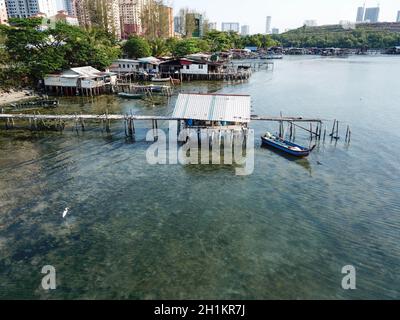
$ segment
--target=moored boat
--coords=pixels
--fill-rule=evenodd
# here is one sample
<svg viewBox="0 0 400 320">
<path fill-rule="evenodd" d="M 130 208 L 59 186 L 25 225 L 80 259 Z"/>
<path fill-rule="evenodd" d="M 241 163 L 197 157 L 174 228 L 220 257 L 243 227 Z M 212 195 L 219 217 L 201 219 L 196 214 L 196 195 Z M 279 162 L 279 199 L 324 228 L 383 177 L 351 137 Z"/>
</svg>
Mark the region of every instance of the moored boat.
<svg viewBox="0 0 400 320">
<path fill-rule="evenodd" d="M 117 96 L 123 97 L 121 98 L 134 99 L 141 99 L 145 97 L 145 94 L 143 93 L 126 93 L 122 92 L 117 94 L 119 95 Z"/>
<path fill-rule="evenodd" d="M 157 78 L 155 77 L 150 80 L 153 82 L 171 82 L 171 78 L 170 77 L 166 78 Z"/>
<path fill-rule="evenodd" d="M 268 132 L 263 136 L 261 137 L 263 145 L 266 145 L 284 152 L 291 155 L 298 157 L 307 157 L 313 151 L 316 146 L 315 145 L 310 149 L 280 138 Z"/>
</svg>

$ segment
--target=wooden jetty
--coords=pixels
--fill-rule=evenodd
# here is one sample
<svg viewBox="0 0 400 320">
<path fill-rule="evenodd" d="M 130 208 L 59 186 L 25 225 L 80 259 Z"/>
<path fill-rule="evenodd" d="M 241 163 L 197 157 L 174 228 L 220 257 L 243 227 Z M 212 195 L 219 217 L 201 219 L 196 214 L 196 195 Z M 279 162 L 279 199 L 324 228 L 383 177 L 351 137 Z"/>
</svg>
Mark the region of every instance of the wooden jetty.
<svg viewBox="0 0 400 320">
<path fill-rule="evenodd" d="M 76 128 L 80 127 L 84 131 L 87 122 L 93 121 L 102 123 L 108 133 L 109 132 L 111 122 L 116 121 L 124 121 L 127 135 L 133 136 L 135 132 L 134 121 L 151 121 L 153 130 L 158 128 L 158 121 L 178 121 L 178 125 L 186 119 L 170 116 L 150 116 L 130 114 L 78 114 L 12 114 L 0 113 L 0 121 L 5 121 L 5 129 L 11 129 L 15 127 L 15 120 L 28 120 L 32 130 L 53 130 L 62 131 L 67 122 L 74 122 Z M 310 133 L 310 139 L 325 140 L 327 133 L 327 126 L 323 131 L 324 123 L 329 120 L 324 119 L 312 118 L 281 116 L 277 117 L 252 115 L 248 121 L 253 121 L 274 122 L 279 123 L 279 137 L 283 137 L 289 132 L 290 139 L 295 139 L 296 133 L 296 128 L 303 130 Z M 333 126 L 330 136 L 332 140 L 339 140 L 339 121 L 335 120 Z M 347 127 L 345 143 L 350 143 L 351 137 L 351 131 L 349 125 Z M 284 123 L 287 123 L 287 130 L 284 129 Z M 309 124 L 309 128 L 303 124 Z M 224 127 L 219 127 L 222 131 Z"/>
</svg>

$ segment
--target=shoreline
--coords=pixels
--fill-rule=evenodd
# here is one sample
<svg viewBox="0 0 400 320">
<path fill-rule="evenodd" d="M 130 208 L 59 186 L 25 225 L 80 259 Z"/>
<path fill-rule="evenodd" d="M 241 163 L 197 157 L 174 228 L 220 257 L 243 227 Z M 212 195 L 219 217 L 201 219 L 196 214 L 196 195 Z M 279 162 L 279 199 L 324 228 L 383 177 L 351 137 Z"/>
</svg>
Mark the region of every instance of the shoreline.
<svg viewBox="0 0 400 320">
<path fill-rule="evenodd" d="M 32 90 L 23 90 L 17 91 L 11 90 L 8 92 L 4 91 L 0 91 L 0 105 L 1 107 L 9 105 L 13 103 L 19 102 L 36 98 L 38 97 L 36 93 Z"/>
</svg>

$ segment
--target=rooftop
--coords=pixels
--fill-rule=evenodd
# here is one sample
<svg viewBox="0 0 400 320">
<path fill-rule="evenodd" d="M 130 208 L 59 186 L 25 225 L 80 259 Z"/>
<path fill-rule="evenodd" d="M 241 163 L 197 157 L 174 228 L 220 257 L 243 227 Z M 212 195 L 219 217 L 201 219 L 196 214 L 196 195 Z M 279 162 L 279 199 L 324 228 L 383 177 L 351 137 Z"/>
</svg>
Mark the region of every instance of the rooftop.
<svg viewBox="0 0 400 320">
<path fill-rule="evenodd" d="M 204 121 L 220 121 L 246 123 L 250 122 L 251 114 L 251 97 L 247 95 L 209 94 L 180 94 L 176 103 L 173 115 L 174 118 L 199 120 Z"/>
</svg>

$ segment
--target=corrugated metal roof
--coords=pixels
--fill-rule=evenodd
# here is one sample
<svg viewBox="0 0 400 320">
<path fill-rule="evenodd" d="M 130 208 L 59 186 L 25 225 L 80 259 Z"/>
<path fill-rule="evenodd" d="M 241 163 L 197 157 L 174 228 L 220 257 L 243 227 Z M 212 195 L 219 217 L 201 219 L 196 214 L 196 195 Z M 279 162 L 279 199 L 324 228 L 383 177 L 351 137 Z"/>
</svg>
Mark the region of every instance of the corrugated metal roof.
<svg viewBox="0 0 400 320">
<path fill-rule="evenodd" d="M 233 95 L 211 94 L 180 94 L 178 97 L 173 115 L 174 118 L 188 119 L 208 121 L 219 121 L 238 122 L 245 123 L 250 122 L 251 102 L 251 97 L 247 95 Z"/>
<path fill-rule="evenodd" d="M 90 66 L 84 66 L 86 67 L 81 67 L 73 68 L 69 69 L 76 73 L 80 75 L 80 76 L 87 77 L 91 77 L 96 76 L 96 74 L 100 72 L 100 71 Z"/>
</svg>

